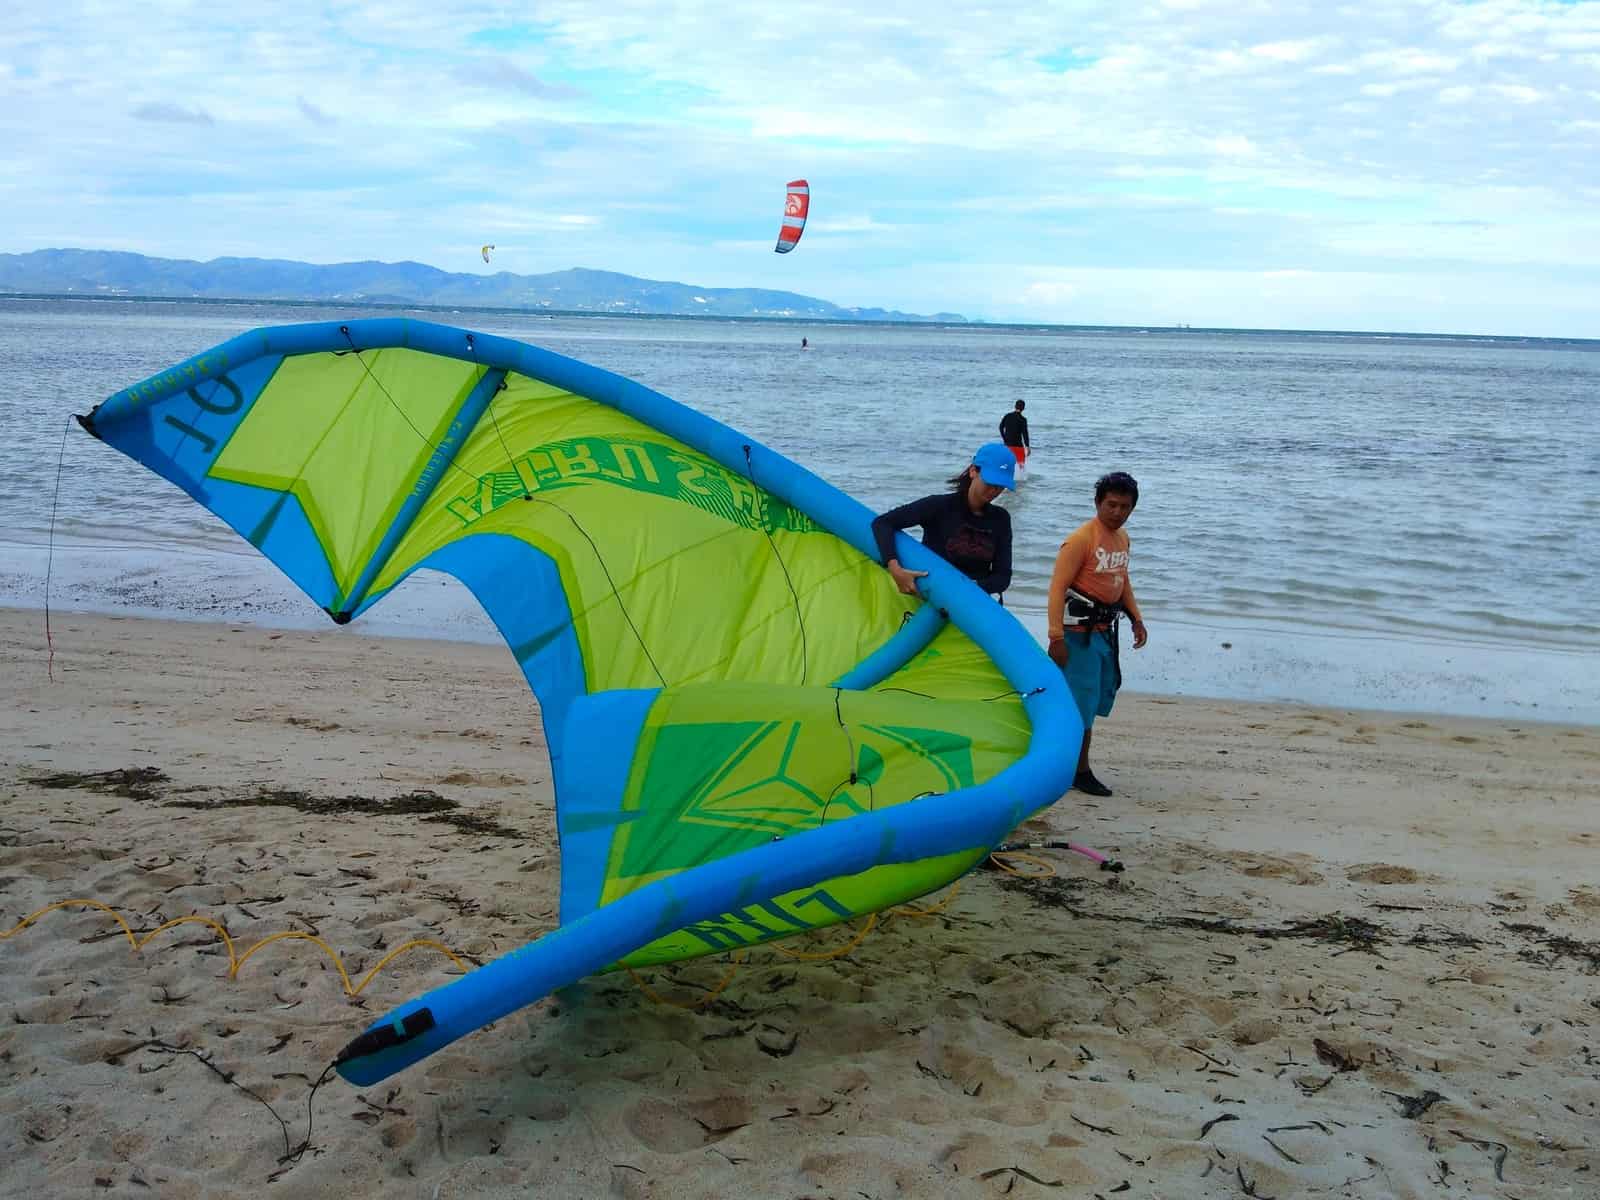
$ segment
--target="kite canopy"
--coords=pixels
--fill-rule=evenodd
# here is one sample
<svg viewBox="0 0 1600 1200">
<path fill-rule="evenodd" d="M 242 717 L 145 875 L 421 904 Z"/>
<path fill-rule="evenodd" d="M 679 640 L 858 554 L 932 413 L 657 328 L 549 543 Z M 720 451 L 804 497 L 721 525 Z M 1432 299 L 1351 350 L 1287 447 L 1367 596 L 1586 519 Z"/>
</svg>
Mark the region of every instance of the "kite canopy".
<svg viewBox="0 0 1600 1200">
<path fill-rule="evenodd" d="M 490 252 L 496 248 L 494 244 L 486 244 L 480 247 L 480 251 L 483 261 L 487 264 L 490 260 Z"/>
<path fill-rule="evenodd" d="M 761 943 L 877 911 L 949 884 L 1070 783 L 1082 729 L 1061 675 L 1012 616 L 946 563 L 901 534 L 900 561 L 926 572 L 926 602 L 901 595 L 873 557 L 869 510 L 759 443 L 626 379 L 523 343 L 419 321 L 385 319 L 256 329 L 114 395 L 81 420 L 91 432 L 171 481 L 240 532 L 340 624 L 363 612 L 420 567 L 451 573 L 469 586 L 504 636 L 539 701 L 554 771 L 562 866 L 560 927 L 531 944 L 400 1007 L 345 1048 L 340 1072 L 367 1085 L 574 979 L 621 965 L 658 964 Z"/>
<path fill-rule="evenodd" d="M 802 179 L 788 182 L 784 214 L 775 250 L 778 253 L 787 253 L 795 248 L 799 241 L 805 225 L 809 208 L 809 186 L 806 180 Z"/>
</svg>

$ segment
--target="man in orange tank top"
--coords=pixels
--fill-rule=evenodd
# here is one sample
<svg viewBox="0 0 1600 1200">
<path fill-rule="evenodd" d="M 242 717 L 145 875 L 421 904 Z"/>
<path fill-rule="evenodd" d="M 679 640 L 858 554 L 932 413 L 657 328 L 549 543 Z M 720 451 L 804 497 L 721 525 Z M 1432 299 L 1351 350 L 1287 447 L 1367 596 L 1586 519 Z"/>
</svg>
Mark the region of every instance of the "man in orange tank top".
<svg viewBox="0 0 1600 1200">
<path fill-rule="evenodd" d="M 1148 635 L 1128 577 L 1130 541 L 1123 527 L 1138 502 L 1138 483 L 1126 472 L 1114 472 L 1098 479 L 1095 491 L 1096 515 L 1063 541 L 1053 571 L 1047 604 L 1049 656 L 1062 670 L 1082 717 L 1084 734 L 1073 787 L 1094 796 L 1111 796 L 1112 790 L 1094 776 L 1088 760 L 1094 717 L 1109 715 L 1121 681 L 1116 623 L 1123 612 L 1130 618 L 1134 650 L 1145 646 Z"/>
</svg>

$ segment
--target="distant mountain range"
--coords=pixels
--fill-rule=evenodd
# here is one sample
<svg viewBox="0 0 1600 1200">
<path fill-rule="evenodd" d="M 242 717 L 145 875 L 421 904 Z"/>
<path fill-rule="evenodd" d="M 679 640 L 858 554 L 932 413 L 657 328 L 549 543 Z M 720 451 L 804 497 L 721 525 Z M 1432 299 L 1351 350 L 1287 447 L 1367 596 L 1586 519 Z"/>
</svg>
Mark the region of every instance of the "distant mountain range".
<svg viewBox="0 0 1600 1200">
<path fill-rule="evenodd" d="M 842 307 L 823 300 L 788 292 L 747 288 L 705 288 L 580 268 L 538 275 L 450 273 L 416 262 L 385 263 L 373 261 L 320 265 L 284 260 L 221 257 L 207 262 L 155 258 L 128 252 L 73 249 L 47 249 L 21 254 L 0 254 L 0 292 L 140 297 L 316 301 L 373 304 L 414 304 L 595 313 L 959 323 L 967 320 L 958 313 L 919 315 L 878 308 Z"/>
</svg>

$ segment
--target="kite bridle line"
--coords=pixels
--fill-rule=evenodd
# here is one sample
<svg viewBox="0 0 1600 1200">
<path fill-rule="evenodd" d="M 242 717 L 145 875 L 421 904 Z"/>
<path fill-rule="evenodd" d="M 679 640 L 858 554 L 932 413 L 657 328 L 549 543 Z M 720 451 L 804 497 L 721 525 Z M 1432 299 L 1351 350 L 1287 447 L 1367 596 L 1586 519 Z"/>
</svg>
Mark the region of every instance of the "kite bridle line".
<svg viewBox="0 0 1600 1200">
<path fill-rule="evenodd" d="M 609 586 L 611 594 L 662 687 L 669 685 L 626 606 L 607 564 L 594 539 L 572 513 L 554 501 L 532 494 L 523 482 L 523 499 L 551 507 L 565 516 L 589 544 Z M 369 378 L 425 446 L 436 453 L 442 449 L 420 430 L 372 370 L 353 341 L 347 325 L 340 325 L 340 331 Z M 493 404 L 506 389 L 503 379 L 489 403 L 488 411 L 497 436 L 510 463 L 512 457 L 493 412 Z M 446 457 L 445 463 L 474 484 L 480 481 L 454 460 L 458 447 Z M 466 337 L 467 347 L 475 365 L 482 366 L 477 358 L 473 335 L 468 333 Z"/>
<path fill-rule="evenodd" d="M 763 531 L 781 568 L 794 605 L 801 639 L 802 671 L 800 684 L 805 685 L 809 670 L 809 656 L 806 625 L 799 597 L 786 563 L 778 547 L 764 514 L 761 523 Z M 755 478 L 752 455 L 752 446 L 748 443 L 743 443 L 742 448 L 746 464 L 746 475 L 755 486 L 761 486 Z M 852 775 L 854 774 L 852 759 Z"/>
<path fill-rule="evenodd" d="M 47 567 L 43 601 L 45 630 L 47 645 L 47 677 L 54 682 L 53 665 L 54 650 L 50 619 L 50 590 L 53 568 L 54 533 L 64 464 L 65 447 L 73 420 L 69 417 L 65 423 L 60 448 L 47 544 Z"/>
<path fill-rule="evenodd" d="M 495 395 L 491 400 L 485 411 L 494 427 L 496 435 L 506 456 L 508 463 L 514 462 L 514 458 L 504 437 L 494 412 L 494 402 L 499 398 L 499 394 L 507 389 L 503 377 L 497 385 Z M 474 363 L 482 370 L 487 370 L 477 358 L 474 335 L 469 332 L 465 337 L 466 345 Z M 523 482 L 524 500 L 531 499 L 531 494 L 520 473 L 516 473 L 519 481 Z"/>
</svg>

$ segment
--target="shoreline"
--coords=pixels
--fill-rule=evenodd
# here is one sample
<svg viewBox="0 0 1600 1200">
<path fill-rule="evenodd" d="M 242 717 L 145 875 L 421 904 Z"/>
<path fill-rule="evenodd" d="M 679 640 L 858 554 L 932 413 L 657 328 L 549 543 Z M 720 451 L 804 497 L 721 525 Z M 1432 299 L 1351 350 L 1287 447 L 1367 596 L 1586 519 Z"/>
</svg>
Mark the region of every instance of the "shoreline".
<svg viewBox="0 0 1600 1200">
<path fill-rule="evenodd" d="M 213 610 L 179 613 L 130 605 L 66 609 L 52 603 L 50 614 L 51 623 L 73 619 L 144 622 L 182 626 L 237 626 L 273 635 L 318 636 L 446 646 L 468 646 L 506 653 L 503 638 L 467 595 L 473 611 L 455 614 L 455 623 L 436 635 L 420 629 L 417 614 L 377 622 L 367 613 L 353 626 L 336 626 L 297 593 L 293 593 L 304 613 L 271 609 L 258 614 Z M 1350 718 L 1388 719 L 1402 716 L 1499 726 L 1508 720 L 1567 728 L 1600 729 L 1600 709 L 1590 718 L 1522 710 L 1461 712 L 1443 709 L 1337 703 L 1278 696 L 1250 697 L 1223 690 L 1215 692 L 1181 692 L 1148 690 L 1127 682 L 1118 698 L 1151 703 L 1222 704 L 1280 710 L 1337 711 Z M 1253 636 L 1268 642 L 1283 639 L 1322 639 L 1336 643 L 1383 642 L 1362 633 L 1297 633 L 1242 627 L 1218 628 L 1174 622 L 1210 638 L 1221 635 L 1242 646 Z M 34 622 L 38 630 L 38 654 L 48 661 L 43 607 L 10 603 L 0 600 L 0 621 Z M 1023 623 L 1043 644 L 1043 619 Z M 1584 650 L 1546 651 L 1563 657 L 1584 655 Z M 1440 648 L 1456 648 L 1459 644 L 1439 642 Z M 453 592 L 458 585 L 446 579 L 445 586 Z M 1460 649 L 1483 649 L 1475 644 L 1464 644 Z M 1540 709 L 1538 701 L 1528 706 L 1528 710 Z"/>
<path fill-rule="evenodd" d="M 1134 654 L 1124 638 L 1126 686 L 1148 694 L 1198 699 L 1295 704 L 1383 712 L 1568 722 L 1600 726 L 1600 671 L 1583 669 L 1596 655 L 1584 647 L 1544 645 L 1524 639 L 1424 638 L 1331 627 L 1284 628 L 1279 622 L 1212 624 L 1179 616 L 1154 626 L 1150 645 Z M 72 541 L 55 546 L 0 542 L 0 608 L 42 611 L 48 572 L 52 612 L 135 616 L 144 619 L 238 623 L 307 632 L 331 628 L 324 615 L 268 561 L 256 553 L 204 546 L 176 549 L 167 541 L 154 546 Z M 357 634 L 500 645 L 504 642 L 471 593 L 450 576 L 421 570 L 355 623 Z M 1031 606 L 1012 611 L 1042 645 L 1045 614 Z"/>
<path fill-rule="evenodd" d="M 277 933 L 317 934 L 358 985 L 386 954 L 419 937 L 483 961 L 554 928 L 560 874 L 548 764 L 534 700 L 503 646 L 54 612 L 56 681 L 48 680 L 38 611 L 0 610 L 0 645 L 17 670 L 0 679 L 0 934 L 45 906 L 78 897 L 108 903 L 141 934 L 191 913 L 223 921 L 245 963 L 235 976 L 215 931 L 192 923 L 162 933 L 136 954 L 103 911 L 59 909 L 0 942 L 0 1150 L 17 1193 L 184 1197 L 243 1195 L 269 1182 L 283 1196 L 697 1195 L 1002 1195 L 1017 1175 L 1151 1197 L 1326 1194 L 1365 1198 L 1582 1194 L 1600 1171 L 1590 1132 L 1600 1109 L 1600 1067 L 1591 1056 L 1600 966 L 1600 731 L 1557 725 L 1127 694 L 1095 740 L 1096 769 L 1118 792 L 1099 802 L 1071 792 L 1017 832 L 1027 841 L 1071 837 L 1124 861 L 1122 875 L 1046 850 L 1038 880 L 986 870 L 863 931 L 834 929 L 767 949 L 738 964 L 707 958 L 641 976 L 598 976 L 508 1017 L 368 1092 L 332 1080 L 315 1093 L 310 1151 L 285 1162 L 286 1147 L 303 1139 L 311 1080 L 374 1013 L 440 983 L 458 968 L 427 946 L 405 952 L 349 999 L 329 958 L 303 938 L 255 947 Z"/>
</svg>

